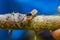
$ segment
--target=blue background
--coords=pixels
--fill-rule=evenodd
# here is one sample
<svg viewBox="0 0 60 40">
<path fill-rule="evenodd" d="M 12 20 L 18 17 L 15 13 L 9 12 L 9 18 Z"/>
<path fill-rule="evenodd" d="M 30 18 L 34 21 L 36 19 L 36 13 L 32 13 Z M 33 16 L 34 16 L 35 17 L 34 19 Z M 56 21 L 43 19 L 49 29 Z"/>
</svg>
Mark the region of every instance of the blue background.
<svg viewBox="0 0 60 40">
<path fill-rule="evenodd" d="M 38 14 L 46 14 L 44 15 L 56 14 L 57 12 L 57 8 L 60 4 L 60 0 L 0 0 L 0 11 L 1 15 L 3 12 L 3 14 L 13 12 L 11 11 L 17 12 L 24 13 L 24 14 L 31 11 L 33 9 L 37 9 L 38 10 Z"/>
<path fill-rule="evenodd" d="M 25 14 L 31 11 L 31 10 L 36 9 L 38 10 L 38 15 L 42 15 L 43 13 L 44 15 L 57 15 L 58 12 L 57 12 L 57 9 L 60 4 L 60 0 L 0 0 L 0 14 L 12 13 L 14 11 L 14 12 L 19 12 L 19 13 L 22 13 Z M 14 38 L 19 38 L 19 37 L 22 37 L 22 35 L 26 32 L 26 30 L 24 31 L 23 30 L 13 30 L 12 33 L 11 37 L 13 40 Z M 8 33 L 8 30 L 0 30 L 0 39 L 2 35 L 2 39 L 4 36 L 6 36 L 6 38 L 10 35 L 7 34 Z M 6 35 L 7 35 L 7 36 Z"/>
</svg>

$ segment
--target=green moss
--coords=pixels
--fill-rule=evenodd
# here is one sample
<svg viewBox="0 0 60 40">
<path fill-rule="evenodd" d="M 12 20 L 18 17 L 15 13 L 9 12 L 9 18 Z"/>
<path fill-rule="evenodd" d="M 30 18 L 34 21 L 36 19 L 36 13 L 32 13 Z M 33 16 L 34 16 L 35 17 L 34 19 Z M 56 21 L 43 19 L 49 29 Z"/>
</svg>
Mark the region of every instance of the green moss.
<svg viewBox="0 0 60 40">
<path fill-rule="evenodd" d="M 18 22 L 0 22 L 0 28 L 2 29 L 6 28 L 4 29 L 28 29 L 36 31 L 45 30 L 54 30 L 60 28 L 60 22 L 49 22 L 47 23 L 44 21 L 40 22 L 33 22 L 29 23 L 25 22 L 21 24 L 20 22 L 16 23 Z M 11 25 L 11 23 L 12 23 L 12 24 Z"/>
</svg>

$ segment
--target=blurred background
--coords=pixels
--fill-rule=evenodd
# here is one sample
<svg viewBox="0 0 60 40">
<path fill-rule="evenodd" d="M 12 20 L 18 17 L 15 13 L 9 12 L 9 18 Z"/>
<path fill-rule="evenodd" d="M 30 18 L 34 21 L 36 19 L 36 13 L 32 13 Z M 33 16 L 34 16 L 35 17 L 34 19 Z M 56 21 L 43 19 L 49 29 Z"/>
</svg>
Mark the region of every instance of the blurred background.
<svg viewBox="0 0 60 40">
<path fill-rule="evenodd" d="M 34 9 L 37 9 L 38 11 L 38 15 L 57 15 L 58 12 L 57 11 L 58 6 L 60 6 L 60 0 L 0 0 L 0 14 L 12 13 L 14 10 L 15 13 L 19 12 L 20 13 L 25 14 L 29 12 Z M 14 38 L 19 38 L 23 37 L 24 33 L 28 31 L 26 30 L 13 30 L 12 33 L 11 37 Z M 2 35 L 2 39 L 4 37 L 8 38 L 10 35 L 8 34 L 8 30 L 0 30 L 0 39 Z"/>
<path fill-rule="evenodd" d="M 31 11 L 32 9 L 36 9 L 40 12 L 38 12 L 39 15 L 42 14 L 48 15 L 53 14 L 57 14 L 57 8 L 60 4 L 60 0 L 0 0 L 0 14 L 2 14 L 9 13 L 15 11 L 13 12 L 18 12 L 26 14 L 26 13 Z"/>
</svg>

